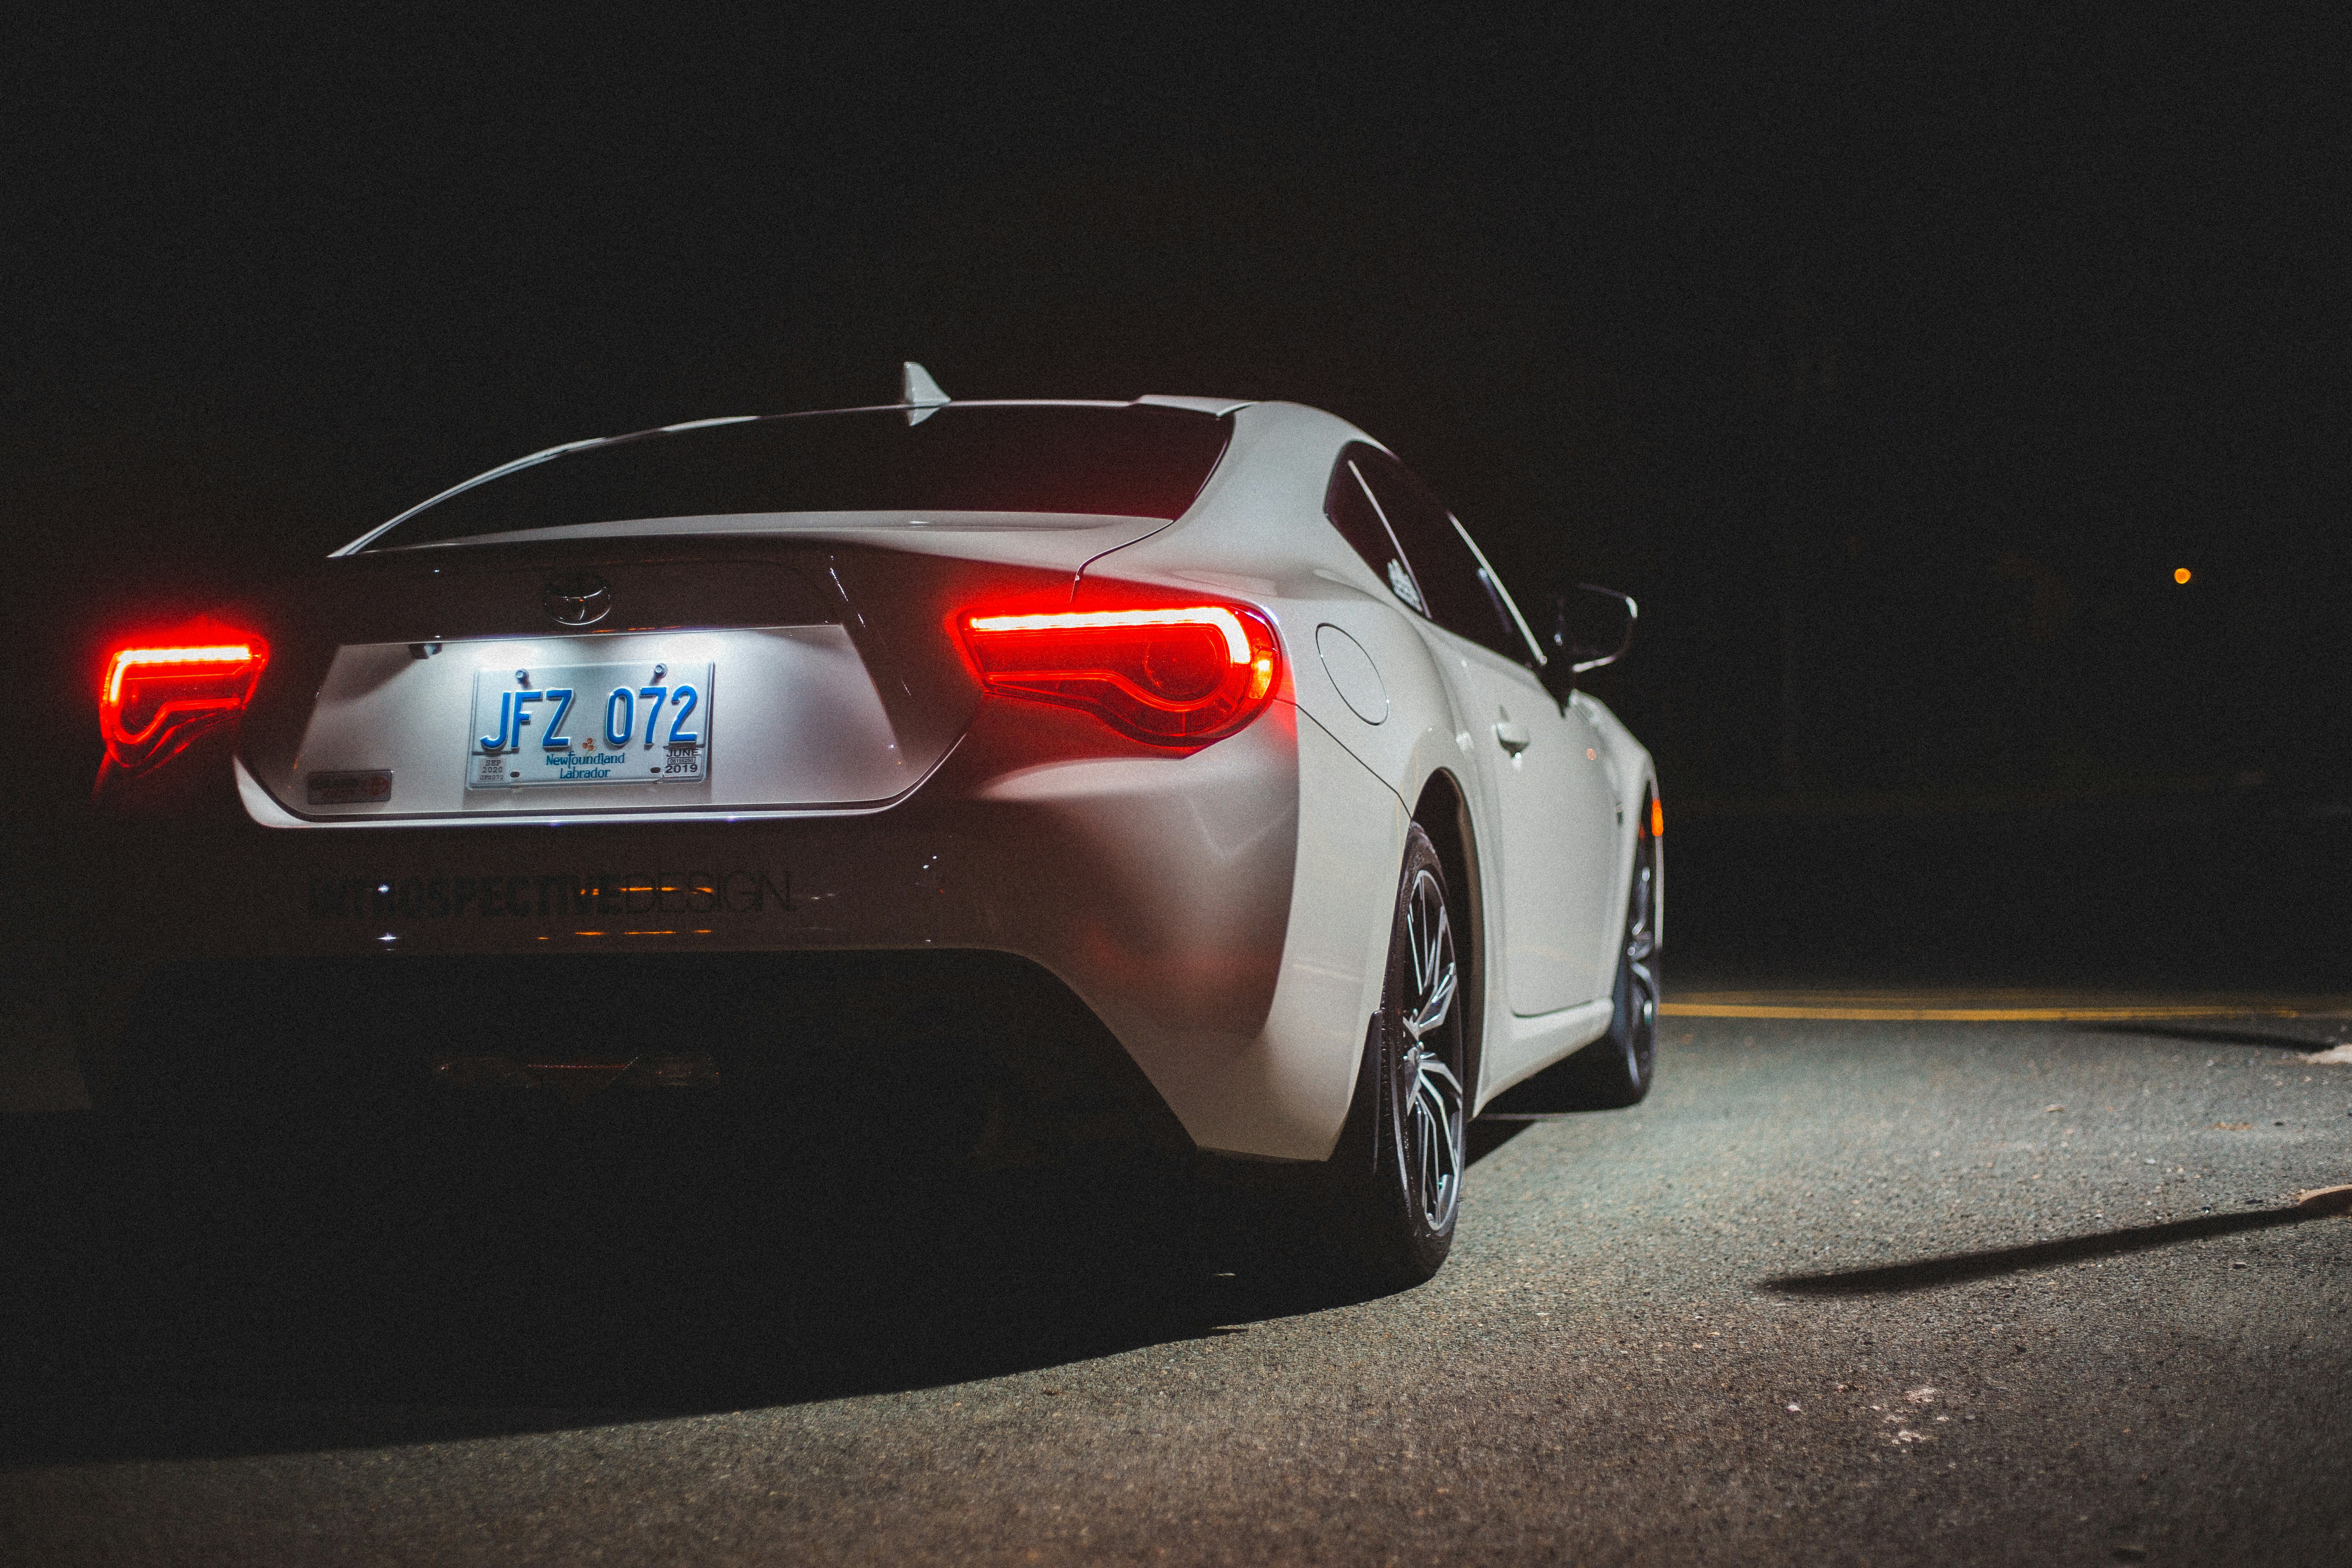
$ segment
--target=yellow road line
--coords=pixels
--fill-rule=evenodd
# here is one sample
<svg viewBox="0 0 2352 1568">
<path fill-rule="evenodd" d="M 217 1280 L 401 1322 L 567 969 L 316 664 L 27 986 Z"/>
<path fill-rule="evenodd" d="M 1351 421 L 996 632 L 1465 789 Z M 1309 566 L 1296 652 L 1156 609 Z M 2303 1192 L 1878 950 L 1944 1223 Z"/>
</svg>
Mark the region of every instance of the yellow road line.
<svg viewBox="0 0 2352 1568">
<path fill-rule="evenodd" d="M 1666 1016 L 1690 1017 L 1842 1021 L 2027 1022 L 2116 1022 L 2231 1018 L 2295 1018 L 2313 1015 L 2328 1016 L 2346 1011 L 2339 1007 L 2316 1009 L 2216 1004 L 2017 1006 L 1943 1006 L 1850 1005 L 1801 1003 L 1736 1003 L 1700 999 L 1661 1004 L 1660 1012 Z"/>
</svg>

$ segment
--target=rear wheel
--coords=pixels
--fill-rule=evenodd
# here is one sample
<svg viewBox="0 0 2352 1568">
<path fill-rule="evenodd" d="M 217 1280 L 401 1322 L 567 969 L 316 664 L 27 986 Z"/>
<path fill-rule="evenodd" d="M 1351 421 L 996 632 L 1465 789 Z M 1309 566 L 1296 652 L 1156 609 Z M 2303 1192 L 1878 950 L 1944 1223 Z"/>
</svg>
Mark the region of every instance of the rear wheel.
<svg viewBox="0 0 2352 1568">
<path fill-rule="evenodd" d="M 1417 824 L 1410 826 L 1397 895 L 1381 1006 L 1369 1030 L 1354 1113 L 1329 1173 L 1342 1230 L 1373 1287 L 1400 1288 L 1423 1282 L 1436 1273 L 1451 1249 L 1464 1172 L 1467 1063 L 1460 990 L 1462 977 L 1443 867 L 1426 833 Z"/>
</svg>

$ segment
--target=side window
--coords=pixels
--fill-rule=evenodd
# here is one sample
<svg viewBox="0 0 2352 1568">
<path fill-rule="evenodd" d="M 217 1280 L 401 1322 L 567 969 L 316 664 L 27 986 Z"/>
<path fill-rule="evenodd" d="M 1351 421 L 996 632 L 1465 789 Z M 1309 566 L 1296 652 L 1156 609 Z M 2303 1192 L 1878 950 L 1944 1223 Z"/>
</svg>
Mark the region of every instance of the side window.
<svg viewBox="0 0 2352 1568">
<path fill-rule="evenodd" d="M 1535 656 L 1501 584 L 1454 517 L 1421 480 L 1389 455 L 1365 445 L 1352 444 L 1343 453 L 1339 469 L 1360 478 L 1382 524 L 1402 550 L 1418 596 L 1406 597 L 1438 625 L 1517 662 L 1530 665 Z"/>
<path fill-rule="evenodd" d="M 1340 455 L 1327 488 L 1326 513 L 1335 529 L 1399 598 L 1426 616 L 1430 611 L 1405 560 L 1403 550 L 1373 499 L 1356 455 L 1373 449 L 1352 444 Z"/>
</svg>

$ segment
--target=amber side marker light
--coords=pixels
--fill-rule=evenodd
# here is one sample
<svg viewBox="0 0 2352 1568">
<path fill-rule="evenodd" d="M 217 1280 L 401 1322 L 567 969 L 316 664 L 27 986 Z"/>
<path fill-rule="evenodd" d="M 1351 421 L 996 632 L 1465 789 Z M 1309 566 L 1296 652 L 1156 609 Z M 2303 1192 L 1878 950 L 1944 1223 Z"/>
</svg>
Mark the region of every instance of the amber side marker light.
<svg viewBox="0 0 2352 1568">
<path fill-rule="evenodd" d="M 1281 652 L 1272 627 L 1263 616 L 1243 605 L 1192 605 L 1046 613 L 968 613 L 961 617 L 961 633 L 987 689 L 1000 694 L 1087 710 L 1129 736 L 1154 744 L 1189 748 L 1234 733 L 1263 711 L 1280 682 Z"/>
<path fill-rule="evenodd" d="M 180 751 L 206 731 L 237 714 L 248 700 L 268 657 L 265 644 L 249 637 L 240 641 L 121 647 L 111 654 L 100 691 L 100 727 L 112 763 L 133 773 L 156 765 Z"/>
<path fill-rule="evenodd" d="M 1653 837 L 1663 838 L 1664 827 L 1664 818 L 1662 802 L 1654 795 L 1650 802 L 1650 831 Z"/>
</svg>

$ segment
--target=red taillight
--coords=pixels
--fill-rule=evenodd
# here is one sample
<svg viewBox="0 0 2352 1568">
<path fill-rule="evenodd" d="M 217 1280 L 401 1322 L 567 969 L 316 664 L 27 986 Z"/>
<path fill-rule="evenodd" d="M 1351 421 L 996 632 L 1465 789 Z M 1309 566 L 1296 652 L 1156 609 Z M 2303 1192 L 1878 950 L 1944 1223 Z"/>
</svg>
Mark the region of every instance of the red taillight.
<svg viewBox="0 0 2352 1568">
<path fill-rule="evenodd" d="M 100 695 L 100 728 L 110 757 L 118 765 L 135 771 L 156 764 L 183 749 L 205 731 L 239 712 L 248 699 L 267 660 L 267 648 L 258 638 L 222 639 L 123 647 L 110 657 Z"/>
<path fill-rule="evenodd" d="M 970 613 L 960 617 L 963 636 L 989 690 L 1077 707 L 1097 714 L 1126 734 L 1154 744 L 1191 747 L 1234 733 L 1255 717 L 1272 699 L 1282 674 L 1280 647 L 1270 623 L 1255 610 L 1235 605 L 1197 603 L 1150 607 L 1042 613 Z"/>
</svg>

